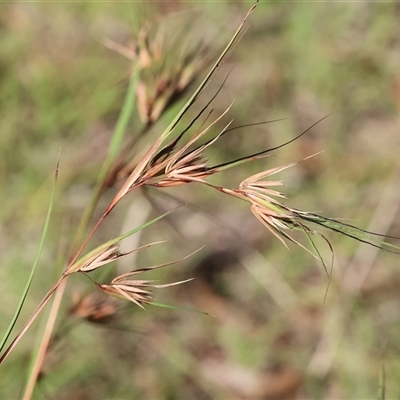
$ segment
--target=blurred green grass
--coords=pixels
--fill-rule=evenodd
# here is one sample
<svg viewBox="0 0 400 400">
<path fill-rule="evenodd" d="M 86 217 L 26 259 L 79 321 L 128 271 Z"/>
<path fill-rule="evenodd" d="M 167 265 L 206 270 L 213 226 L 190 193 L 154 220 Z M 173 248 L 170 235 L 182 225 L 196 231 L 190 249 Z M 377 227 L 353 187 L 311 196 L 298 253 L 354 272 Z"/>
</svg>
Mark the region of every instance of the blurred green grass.
<svg viewBox="0 0 400 400">
<path fill-rule="evenodd" d="M 329 235 L 335 250 L 334 277 L 324 306 L 327 281 L 321 266 L 300 248 L 288 251 L 256 222 L 248 210 L 230 199 L 215 197 L 214 193 L 184 188 L 170 192 L 201 206 L 212 215 L 188 206 L 171 221 L 181 235 L 164 222 L 143 235 L 142 242 L 155 238 L 169 240 L 168 246 L 138 259 L 144 265 L 175 259 L 206 243 L 205 251 L 186 264 L 162 271 L 156 276 L 164 281 L 195 276 L 195 282 L 160 293 L 160 301 L 208 311 L 217 318 L 150 307 L 147 312 L 131 308 L 119 311 L 118 322 L 125 330 L 80 323 L 50 350 L 35 398 L 221 398 L 293 399 L 298 398 L 376 398 L 382 348 L 387 378 L 387 398 L 398 398 L 399 353 L 398 256 L 376 252 L 345 237 Z M 328 113 L 334 113 L 303 138 L 269 158 L 226 172 L 220 180 L 233 187 L 248 175 L 325 150 L 323 154 L 281 174 L 291 206 L 349 220 L 366 229 L 370 225 L 389 234 L 400 236 L 398 186 L 399 110 L 400 100 L 398 3 L 296 3 L 262 2 L 252 15 L 249 28 L 199 102 L 206 102 L 232 65 L 235 69 L 214 105 L 218 111 L 236 99 L 231 114 L 237 124 L 287 117 L 286 121 L 243 130 L 223 139 L 209 155 L 214 160 L 224 160 L 285 142 Z M 102 46 L 105 37 L 126 44 L 147 19 L 159 21 L 183 9 L 193 12 L 204 11 L 205 33 L 213 28 L 217 37 L 228 37 L 247 10 L 248 3 L 203 3 L 168 2 L 148 4 L 110 2 L 73 4 L 2 3 L 0 9 L 0 155 L 2 291 L 1 330 L 6 326 L 23 286 L 40 237 L 58 150 L 62 149 L 59 186 L 52 228 L 24 317 L 28 315 L 57 276 L 94 181 L 124 97 L 129 61 Z M 33 329 L 2 368 L 0 391 L 3 398 L 16 397 L 35 336 Z M 135 224 L 135 216 L 127 218 L 137 203 L 126 201 L 99 233 L 104 239 L 121 232 L 124 221 Z M 87 289 L 83 280 L 74 277 L 64 309 L 69 307 L 74 293 Z M 141 128 L 137 115 L 128 131 L 132 136 Z M 160 207 L 168 207 L 165 199 L 155 198 Z M 170 110 L 160 124 L 165 124 L 175 109 Z M 61 326 L 72 318 L 61 315 Z"/>
</svg>

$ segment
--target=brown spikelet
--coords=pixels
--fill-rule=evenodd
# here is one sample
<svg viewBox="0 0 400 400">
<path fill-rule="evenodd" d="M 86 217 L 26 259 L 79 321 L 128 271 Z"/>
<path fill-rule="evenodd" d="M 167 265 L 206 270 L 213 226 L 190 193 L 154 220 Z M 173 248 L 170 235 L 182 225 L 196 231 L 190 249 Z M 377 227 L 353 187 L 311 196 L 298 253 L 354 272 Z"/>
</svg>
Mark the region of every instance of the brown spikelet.
<svg viewBox="0 0 400 400">
<path fill-rule="evenodd" d="M 94 282 L 101 291 L 112 296 L 130 301 L 142 308 L 144 308 L 144 304 L 152 304 L 154 300 L 151 289 L 156 288 L 156 289 L 169 287 L 191 281 L 193 278 L 181 281 L 164 284 L 155 284 L 153 280 L 143 280 L 131 279 L 136 276 L 136 275 L 175 264 L 190 257 L 201 249 L 177 260 L 149 267 L 134 270 L 118 276 L 112 280 L 110 284 L 101 284 Z"/>
<path fill-rule="evenodd" d="M 118 310 L 116 303 L 110 297 L 101 298 L 93 293 L 91 293 L 85 296 L 79 297 L 75 300 L 73 305 L 68 311 L 69 314 L 88 321 L 89 322 L 99 324 L 105 324 L 110 322 L 115 316 Z"/>
<path fill-rule="evenodd" d="M 162 241 L 158 241 L 144 245 L 130 251 L 126 252 L 119 252 L 119 244 L 102 245 L 93 250 L 77 261 L 68 267 L 64 273 L 64 277 L 75 272 L 81 272 L 86 273 L 97 269 L 103 266 L 113 262 L 121 258 L 133 253 L 138 252 L 156 244 L 162 243 Z"/>
<path fill-rule="evenodd" d="M 198 145 L 194 150 L 189 150 L 191 146 L 198 142 L 215 124 L 223 118 L 230 108 L 229 106 L 222 114 L 205 128 L 195 133 L 191 139 L 181 149 L 167 153 L 165 158 L 161 159 L 157 153 L 154 158 L 153 164 L 148 173 L 148 178 L 145 183 L 159 187 L 167 187 L 180 185 L 195 181 L 200 182 L 204 182 L 204 178 L 217 172 L 208 168 L 207 161 L 203 154 L 208 147 L 215 143 L 229 126 L 231 122 L 226 125 L 225 127 L 215 138 L 203 145 Z M 163 173 L 159 176 L 155 176 L 154 171 Z"/>
<path fill-rule="evenodd" d="M 190 83 L 196 78 L 198 74 L 208 63 L 210 52 L 203 43 L 198 43 L 197 46 L 183 47 L 181 38 L 186 36 L 184 35 L 168 42 L 162 38 L 163 33 L 159 30 L 154 33 L 149 30 L 147 32 L 143 31 L 139 38 L 138 47 L 140 62 L 142 69 L 141 77 L 137 89 L 137 95 L 139 115 L 142 121 L 147 124 L 151 124 L 155 122 L 167 108 L 180 98 Z"/>
<path fill-rule="evenodd" d="M 128 300 L 144 309 L 144 304 L 153 304 L 153 296 L 150 288 L 164 288 L 184 283 L 193 279 L 193 278 L 177 282 L 173 282 L 168 284 L 154 284 L 152 280 L 133 280 L 129 278 L 141 272 L 142 271 L 134 271 L 114 278 L 110 284 L 96 284 L 100 290 L 109 295 Z"/>
<path fill-rule="evenodd" d="M 106 46 L 138 64 L 141 71 L 140 78 L 136 90 L 137 103 L 139 116 L 143 123 L 150 125 L 159 119 L 163 112 L 181 97 L 186 89 L 212 58 L 210 49 L 202 42 L 188 46 L 184 38 L 188 36 L 189 26 L 180 27 L 181 34 L 171 38 L 166 36 L 162 26 L 146 24 L 139 32 L 136 40 L 133 45 L 125 46 L 110 40 L 105 41 Z"/>
</svg>

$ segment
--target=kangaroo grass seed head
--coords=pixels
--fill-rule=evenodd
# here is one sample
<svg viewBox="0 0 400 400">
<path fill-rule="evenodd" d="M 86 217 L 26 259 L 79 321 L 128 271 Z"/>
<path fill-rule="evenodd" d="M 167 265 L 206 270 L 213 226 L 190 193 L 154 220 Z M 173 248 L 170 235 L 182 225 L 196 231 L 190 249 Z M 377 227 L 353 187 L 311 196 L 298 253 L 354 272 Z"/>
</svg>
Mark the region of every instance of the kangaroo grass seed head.
<svg viewBox="0 0 400 400">
<path fill-rule="evenodd" d="M 116 302 L 109 297 L 101 298 L 93 292 L 85 296 L 75 298 L 72 307 L 68 310 L 68 314 L 73 315 L 81 319 L 83 319 L 89 322 L 99 324 L 105 324 L 110 322 L 114 318 L 117 313 L 118 309 Z"/>
<path fill-rule="evenodd" d="M 113 279 L 110 284 L 101 284 L 96 282 L 87 275 L 92 282 L 105 294 L 130 301 L 142 308 L 144 304 L 153 304 L 153 297 L 151 289 L 157 288 L 156 289 L 169 287 L 191 281 L 193 278 L 181 281 L 164 284 L 155 284 L 153 280 L 143 280 L 131 279 L 139 274 L 166 267 L 166 266 L 173 265 L 190 257 L 201 249 L 201 248 L 192 253 L 177 260 L 149 267 L 142 268 L 131 271 L 118 276 Z M 137 250 L 150 246 L 147 245 L 135 250 Z M 79 271 L 84 273 L 87 271 Z"/>
<path fill-rule="evenodd" d="M 138 252 L 149 247 L 164 242 L 158 241 L 144 245 L 133 250 L 126 252 L 119 252 L 119 243 L 101 245 L 84 256 L 73 264 L 69 266 L 64 273 L 64 277 L 75 272 L 82 272 L 86 273 L 97 269 L 105 265 L 113 262 L 120 258 L 124 257 L 135 252 Z"/>
<path fill-rule="evenodd" d="M 119 279 L 119 277 L 113 280 L 110 285 L 96 283 L 97 287 L 105 293 L 112 296 L 130 301 L 144 309 L 144 304 L 153 304 L 154 300 L 151 289 L 154 288 L 164 288 L 184 283 L 193 279 L 193 278 L 182 281 L 161 285 L 153 284 L 151 280 L 139 280 Z"/>
<path fill-rule="evenodd" d="M 176 138 L 160 149 L 162 142 L 161 137 L 153 144 L 146 154 L 133 170 L 114 199 L 113 204 L 115 204 L 124 196 L 139 186 L 147 185 L 161 187 L 166 187 L 182 185 L 195 181 L 203 183 L 205 178 L 219 171 L 217 168 L 210 168 L 204 155 L 203 152 L 217 141 L 219 137 L 223 135 L 230 123 L 214 138 L 203 144 L 198 144 L 198 142 L 212 127 L 224 117 L 231 107 L 229 107 L 226 111 L 204 128 L 202 124 L 187 143 L 180 148 L 176 148 L 178 144 L 191 125 L 187 128 Z M 194 146 L 194 149 L 189 149 Z"/>
<path fill-rule="evenodd" d="M 181 33 L 169 38 L 161 24 L 154 24 L 154 29 L 149 23 L 140 29 L 136 40 L 132 46 L 127 47 L 109 40 L 105 41 L 106 46 L 138 64 L 141 71 L 136 90 L 137 104 L 139 116 L 143 123 L 150 125 L 157 121 L 165 110 L 180 98 L 190 84 L 209 63 L 213 57 L 209 46 L 202 41 L 190 34 L 190 26 L 174 27 Z M 190 39 L 190 45 L 187 44 Z"/>
<path fill-rule="evenodd" d="M 188 27 L 181 28 L 181 34 L 169 40 L 164 37 L 165 33 L 162 29 L 158 29 L 154 32 L 149 29 L 140 31 L 138 43 L 138 55 L 142 69 L 136 93 L 138 102 L 139 115 L 143 123 L 152 124 L 157 120 L 167 108 L 180 98 L 188 86 L 209 62 L 211 53 L 209 48 L 202 42 L 197 40 L 196 45 L 187 46 L 185 38 L 188 33 Z"/>
<path fill-rule="evenodd" d="M 311 236 L 316 235 L 320 236 L 327 244 L 332 254 L 332 266 L 333 260 L 333 247 L 327 238 L 320 232 L 318 228 L 322 228 L 348 236 L 359 241 L 390 252 L 398 253 L 399 247 L 387 242 L 383 237 L 397 239 L 397 237 L 384 236 L 379 234 L 361 229 L 355 226 L 343 223 L 335 219 L 327 218 L 323 216 L 289 207 L 280 202 L 275 198 L 287 198 L 284 194 L 271 188 L 284 185 L 282 181 L 266 180 L 265 178 L 285 170 L 316 155 L 316 153 L 300 161 L 274 168 L 265 171 L 254 175 L 242 181 L 238 188 L 231 190 L 218 187 L 217 190 L 249 202 L 251 210 L 255 217 L 287 247 L 286 240 L 291 242 L 299 246 L 321 261 L 326 271 L 328 270 L 322 257 Z M 292 237 L 290 232 L 300 231 L 306 236 L 313 250 L 312 252 L 297 240 Z"/>
<path fill-rule="evenodd" d="M 309 234 L 315 234 L 316 232 L 310 229 L 301 222 L 301 218 L 291 208 L 286 206 L 277 200 L 276 197 L 281 198 L 287 198 L 284 194 L 271 188 L 278 186 L 283 186 L 283 181 L 267 180 L 265 178 L 285 170 L 299 163 L 295 162 L 283 166 L 272 168 L 249 177 L 242 181 L 238 188 L 232 193 L 251 203 L 250 207 L 254 216 L 265 226 L 287 247 L 285 240 L 286 239 L 302 247 L 305 247 L 287 233 L 290 231 L 304 230 Z"/>
<path fill-rule="evenodd" d="M 209 147 L 213 145 L 229 126 L 231 123 L 230 121 L 219 134 L 211 140 L 190 150 L 190 147 L 196 144 L 211 128 L 215 124 L 222 119 L 225 114 L 229 111 L 230 107 L 222 114 L 205 128 L 198 131 L 193 136 L 181 149 L 177 150 L 175 148 L 177 141 L 173 141 L 158 153 L 154 157 L 150 164 L 149 176 L 155 179 L 146 179 L 145 183 L 159 187 L 165 187 L 181 185 L 191 182 L 200 182 L 204 183 L 204 179 L 218 171 L 209 167 L 207 161 L 203 153 Z M 161 175 L 156 175 L 150 171 L 157 171 Z"/>
<path fill-rule="evenodd" d="M 154 288 L 164 288 L 184 283 L 192 280 L 195 278 L 191 278 L 186 280 L 164 284 L 154 284 L 155 280 L 134 280 L 130 278 L 147 270 L 149 270 L 167 265 L 165 264 L 160 266 L 152 267 L 145 269 L 133 271 L 119 276 L 113 279 L 110 285 L 95 283 L 98 288 L 105 293 L 112 296 L 130 301 L 144 309 L 144 304 L 152 304 L 154 300 L 151 289 Z"/>
</svg>

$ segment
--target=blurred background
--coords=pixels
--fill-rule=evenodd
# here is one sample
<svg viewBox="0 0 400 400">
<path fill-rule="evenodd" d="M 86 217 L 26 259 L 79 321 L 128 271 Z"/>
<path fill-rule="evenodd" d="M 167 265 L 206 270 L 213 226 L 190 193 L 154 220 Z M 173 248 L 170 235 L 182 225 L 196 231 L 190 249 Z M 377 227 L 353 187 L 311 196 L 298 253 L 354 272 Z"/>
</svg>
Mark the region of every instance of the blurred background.
<svg viewBox="0 0 400 400">
<path fill-rule="evenodd" d="M 289 245 L 289 251 L 253 217 L 247 205 L 211 190 L 191 184 L 184 187 L 133 192 L 116 208 L 97 233 L 91 246 L 112 238 L 186 201 L 186 206 L 125 242 L 127 249 L 159 239 L 168 242 L 124 260 L 114 268 L 119 272 L 179 259 L 204 245 L 203 249 L 181 263 L 146 275 L 163 283 L 195 277 L 192 282 L 154 292 L 158 302 L 207 312 L 214 316 L 148 306 L 146 311 L 101 296 L 84 276 L 71 277 L 35 394 L 37 399 L 376 399 L 384 367 L 386 398 L 399 398 L 400 350 L 399 257 L 339 235 L 325 233 L 334 248 L 335 257 L 330 286 L 322 265 L 303 249 Z M 138 43 L 152 50 L 154 58 L 141 59 L 143 70 L 137 94 L 137 106 L 127 130 L 126 146 L 132 145 L 132 158 L 160 134 L 201 80 L 251 6 L 250 2 L 164 2 L 1 3 L 0 8 L 0 216 L 1 290 L 0 329 L 5 331 L 21 294 L 37 250 L 48 205 L 57 156 L 61 147 L 61 163 L 52 221 L 39 266 L 19 327 L 62 271 L 78 224 L 89 199 L 124 99 Z M 298 140 L 270 156 L 221 173 L 212 180 L 231 189 L 255 173 L 324 152 L 272 178 L 285 180 L 286 205 L 306 211 L 312 211 L 388 235 L 400 236 L 399 190 L 400 104 L 400 4 L 384 2 L 284 2 L 262 1 L 251 16 L 245 33 L 181 124 L 184 128 L 229 77 L 212 105 L 217 116 L 234 101 L 231 111 L 209 133 L 214 136 L 233 118 L 233 126 L 278 119 L 282 121 L 234 130 L 211 147 L 208 154 L 211 166 L 284 143 L 327 115 L 332 114 Z M 0 392 L 3 398 L 18 398 L 42 320 L 35 324 L 1 369 Z M 98 218 L 122 183 L 112 180 L 93 217 Z M 329 260 L 331 251 L 320 239 L 320 252 Z"/>
</svg>

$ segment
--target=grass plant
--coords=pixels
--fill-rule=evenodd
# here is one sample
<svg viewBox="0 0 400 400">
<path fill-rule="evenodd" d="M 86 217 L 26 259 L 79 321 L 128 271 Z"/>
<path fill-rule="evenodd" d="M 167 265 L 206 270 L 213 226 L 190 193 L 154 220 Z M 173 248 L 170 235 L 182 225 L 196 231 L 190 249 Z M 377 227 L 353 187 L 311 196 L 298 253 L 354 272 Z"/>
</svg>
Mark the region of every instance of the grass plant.
<svg viewBox="0 0 400 400">
<path fill-rule="evenodd" d="M 118 318 L 126 323 L 112 325 L 115 329 L 129 330 L 128 314 L 139 319 L 137 323 L 146 334 L 138 337 L 134 352 L 129 348 L 133 344 L 128 338 L 118 345 L 112 344 L 122 362 L 113 372 L 106 352 L 93 355 L 95 364 L 101 365 L 96 376 L 100 380 L 102 373 L 121 377 L 116 385 L 98 389 L 102 396 L 117 398 L 133 390 L 138 397 L 164 398 L 178 396 L 201 398 L 222 398 L 228 394 L 251 398 L 294 398 L 301 392 L 341 397 L 346 385 L 325 384 L 333 373 L 347 381 L 346 368 L 334 370 L 334 362 L 342 337 L 357 342 L 357 325 L 352 333 L 342 330 L 351 314 L 357 312 L 356 301 L 363 302 L 362 296 L 356 299 L 371 271 L 362 257 L 363 251 L 375 258 L 379 249 L 398 254 L 398 234 L 390 232 L 390 225 L 395 220 L 397 196 L 393 192 L 394 184 L 389 180 L 387 197 L 381 196 L 382 208 L 375 211 L 378 223 L 367 229 L 359 228 L 355 223 L 292 207 L 282 189 L 284 181 L 269 177 L 302 168 L 307 176 L 306 166 L 320 157 L 319 150 L 300 154 L 292 161 L 253 171 L 250 162 L 259 163 L 277 151 L 305 140 L 328 121 L 326 114 L 312 121 L 291 137 L 274 145 L 265 143 L 255 152 L 247 135 L 227 152 L 228 160 L 218 157 L 212 162 L 219 145 L 234 139 L 240 129 L 264 129 L 281 118 L 251 122 L 226 121 L 235 110 L 234 102 L 221 108 L 217 102 L 229 82 L 229 73 L 216 87 L 211 85 L 242 36 L 256 3 L 247 12 L 233 35 L 213 63 L 204 43 L 200 42 L 196 52 L 185 43 L 174 58 L 169 53 L 179 44 L 178 35 L 169 47 L 145 25 L 139 31 L 137 41 L 130 47 L 108 39 L 105 45 L 130 59 L 125 98 L 109 143 L 99 174 L 95 179 L 74 236 L 64 246 L 62 261 L 63 270 L 53 281 L 45 279 L 50 288 L 27 317 L 23 311 L 36 272 L 47 236 L 52 236 L 50 215 L 57 201 L 54 183 L 46 220 L 31 274 L 14 317 L 5 332 L 1 347 L 0 362 L 4 368 L 18 349 L 18 344 L 52 299 L 52 303 L 34 353 L 22 398 L 41 397 L 42 381 L 50 382 L 47 391 L 53 396 L 60 395 L 57 389 L 73 382 L 72 396 L 78 396 L 83 385 L 75 378 L 87 369 L 83 360 L 65 367 L 72 373 L 57 374 L 57 368 L 46 367 L 59 344 L 68 336 L 73 344 L 74 331 L 81 344 L 94 332 L 86 333 L 83 321 L 99 326 L 107 326 Z M 268 243 L 272 256 L 289 270 L 293 263 L 310 263 L 305 258 L 276 250 L 274 239 L 289 250 L 293 244 L 310 254 L 324 267 L 328 280 L 317 278 L 318 286 L 324 288 L 328 281 L 336 294 L 341 282 L 347 294 L 336 308 L 331 306 L 329 294 L 319 295 L 305 307 L 294 306 L 303 298 L 314 297 L 313 293 L 302 293 L 304 280 L 315 279 L 297 268 L 292 278 L 279 272 L 280 268 L 268 265 L 268 259 L 258 251 L 257 237 L 253 240 L 234 225 L 241 225 L 232 212 L 217 224 L 229 232 L 229 239 L 211 238 L 210 262 L 200 260 L 201 251 L 187 251 L 167 260 L 163 259 L 163 238 L 155 238 L 127 250 L 122 249 L 123 241 L 138 233 L 147 241 L 146 228 L 154 228 L 167 221 L 174 227 L 174 215 L 183 212 L 181 221 L 189 223 L 189 229 L 175 228 L 181 236 L 195 237 L 201 225 L 191 219 L 205 214 L 188 212 L 195 202 L 197 190 L 201 199 L 204 190 L 213 193 L 211 203 L 214 207 L 228 204 L 232 200 L 240 200 L 272 235 Z M 137 196 L 153 200 L 149 193 L 160 192 L 175 204 L 181 192 L 190 196 L 188 207 L 163 207 L 158 215 L 122 234 L 107 232 L 107 223 L 114 224 L 117 213 Z M 334 247 L 331 233 L 338 233 L 361 244 L 370 246 L 356 254 L 345 270 L 341 281 L 334 275 Z M 137 372 L 132 386 L 128 387 L 130 359 L 133 352 L 139 361 L 149 353 L 153 360 L 162 361 L 161 369 L 168 372 L 168 363 L 181 370 L 181 377 L 168 376 L 154 388 L 154 371 L 147 366 L 142 369 L 150 384 Z M 265 301 L 256 290 L 250 289 L 233 265 L 240 263 L 255 277 L 261 276 L 253 270 L 258 261 L 267 266 L 265 273 L 273 280 L 262 285 L 273 301 Z M 300 358 L 309 362 L 307 369 L 302 368 L 285 350 L 301 340 L 302 328 L 317 321 L 321 324 L 319 335 L 311 329 L 302 332 L 307 338 L 300 344 L 310 348 L 318 336 L 317 347 Z M 212 322 L 205 331 L 200 325 L 203 317 L 186 312 L 186 308 L 212 314 L 225 323 L 228 332 L 239 328 L 237 338 L 220 332 L 223 337 L 219 340 Z M 167 323 L 171 331 L 165 332 L 160 326 L 166 316 L 155 310 L 152 318 L 120 303 L 124 300 L 142 310 L 152 305 L 171 309 L 179 323 Z M 284 322 L 268 323 L 263 308 L 273 310 L 275 302 L 287 318 L 298 319 L 299 333 L 282 329 Z M 87 277 L 90 285 L 63 311 L 63 304 L 77 275 Z M 186 298 L 183 304 L 155 299 L 152 291 L 176 286 L 177 297 Z M 388 391 L 389 371 L 382 363 L 377 368 L 378 397 L 383 399 Z M 118 268 L 122 260 L 136 253 L 146 254 L 139 262 L 148 261 L 150 265 L 122 271 Z M 167 273 L 165 267 L 192 259 L 199 260 L 189 273 Z M 361 396 L 373 392 L 373 388 L 360 389 L 358 384 L 367 375 L 357 367 L 360 378 L 355 375 L 348 392 Z M 263 372 L 261 359 L 251 349 L 264 348 L 269 361 L 276 357 L 276 367 Z M 199 282 L 192 293 L 194 306 L 184 294 L 195 277 Z M 135 135 L 127 135 L 135 116 L 142 121 Z M 240 176 L 233 185 L 223 182 L 233 170 Z M 193 91 L 192 85 L 208 67 L 209 71 Z M 340 206 L 344 202 L 335 186 L 332 191 Z M 222 347 L 221 342 L 225 344 L 222 363 L 215 352 Z M 291 302 L 282 300 L 282 292 L 293 293 Z M 4 395 L 9 396 L 19 383 L 10 384 Z M 112 341 L 114 333 L 109 332 L 98 340 Z M 218 261 L 229 268 L 222 272 L 215 269 Z M 295 18 L 287 31 L 300 29 Z M 310 26 L 302 26 L 299 34 L 307 36 Z M 57 163 L 55 175 L 62 174 L 62 150 L 60 167 Z M 248 303 L 253 303 L 251 316 L 244 311 Z M 307 187 L 299 196 L 307 203 Z M 335 258 L 342 265 L 347 264 L 339 253 Z M 206 347 L 208 334 L 215 348 Z M 190 89 L 193 94 L 182 104 L 182 100 Z M 350 166 L 360 173 L 358 166 L 349 160 Z M 382 313 L 381 318 L 390 318 L 390 311 Z M 205 337 L 196 338 L 196 327 Z M 280 347 L 281 353 L 273 353 L 274 346 Z M 151 278 L 136 276 L 151 272 Z M 333 328 L 337 321 L 342 321 L 337 331 Z M 311 172 L 308 185 L 314 185 Z M 248 335 L 253 347 L 243 338 Z M 231 249 L 242 241 L 244 246 Z M 345 365 L 346 356 L 338 359 Z M 339 211 L 333 201 L 331 208 Z M 282 288 L 278 293 L 272 286 Z M 326 248 L 319 245 L 319 237 Z"/>
</svg>

